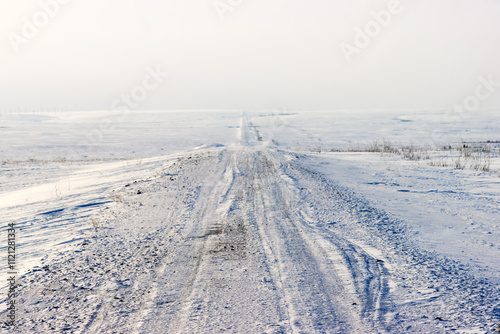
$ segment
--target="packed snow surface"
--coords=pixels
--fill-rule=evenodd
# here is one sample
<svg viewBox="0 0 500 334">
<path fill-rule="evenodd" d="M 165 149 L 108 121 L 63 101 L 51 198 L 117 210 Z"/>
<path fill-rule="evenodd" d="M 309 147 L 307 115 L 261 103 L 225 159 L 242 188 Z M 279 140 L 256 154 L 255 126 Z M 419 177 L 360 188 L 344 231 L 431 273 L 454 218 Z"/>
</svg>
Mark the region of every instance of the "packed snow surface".
<svg viewBox="0 0 500 334">
<path fill-rule="evenodd" d="M 122 114 L 109 112 L 93 113 L 0 114 L 0 207 L 2 214 L 1 235 L 6 235 L 9 223 L 16 223 L 18 243 L 17 251 L 18 289 L 16 326 L 3 325 L 2 330 L 14 333 L 363 333 L 494 333 L 500 320 L 500 181 L 494 147 L 489 171 L 430 166 L 427 162 L 403 160 L 399 155 L 355 151 L 354 147 L 383 139 L 402 144 L 443 146 L 454 141 L 498 141 L 500 122 L 497 111 L 480 113 L 463 124 L 443 124 L 441 112 L 274 112 L 262 113 L 228 112 L 157 112 L 139 111 Z M 6 241 L 1 244 L 3 283 L 7 277 Z M 4 306 L 0 311 L 1 322 L 6 320 L 7 284 L 0 291 Z"/>
</svg>

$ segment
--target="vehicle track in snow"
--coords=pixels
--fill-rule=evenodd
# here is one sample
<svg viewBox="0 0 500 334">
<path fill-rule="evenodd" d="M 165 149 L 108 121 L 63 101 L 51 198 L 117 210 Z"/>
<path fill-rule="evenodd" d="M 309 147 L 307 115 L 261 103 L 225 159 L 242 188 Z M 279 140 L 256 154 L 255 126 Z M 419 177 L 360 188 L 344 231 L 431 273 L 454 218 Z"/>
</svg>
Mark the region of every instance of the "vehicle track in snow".
<svg viewBox="0 0 500 334">
<path fill-rule="evenodd" d="M 252 329 L 256 331 L 297 332 L 323 332 L 328 331 L 353 332 L 365 330 L 380 319 L 373 318 L 375 313 L 380 313 L 380 299 L 384 298 L 380 280 L 380 268 L 376 261 L 360 249 L 330 232 L 325 236 L 300 214 L 302 206 L 293 185 L 286 182 L 271 155 L 259 150 L 224 150 L 219 159 L 218 182 L 214 184 L 209 193 L 199 197 L 206 199 L 197 203 L 200 209 L 194 209 L 190 220 L 202 225 L 188 236 L 193 242 L 193 256 L 184 282 L 177 312 L 170 321 L 159 321 L 168 324 L 171 332 L 190 333 L 202 330 L 222 330 L 229 325 L 236 332 Z M 150 321 L 144 321 L 144 331 L 155 331 L 154 325 L 162 314 L 155 314 Z"/>
</svg>

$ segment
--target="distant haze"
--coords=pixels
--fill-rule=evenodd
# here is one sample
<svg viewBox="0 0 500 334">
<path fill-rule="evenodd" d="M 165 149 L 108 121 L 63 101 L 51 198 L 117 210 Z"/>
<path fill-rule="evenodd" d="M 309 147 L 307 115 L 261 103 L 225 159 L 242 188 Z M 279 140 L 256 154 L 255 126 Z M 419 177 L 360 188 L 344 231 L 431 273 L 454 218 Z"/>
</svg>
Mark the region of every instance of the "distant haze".
<svg viewBox="0 0 500 334">
<path fill-rule="evenodd" d="M 481 89 L 480 109 L 500 109 L 500 0 L 431 0 L 401 1 L 294 0 L 108 0 L 78 0 L 0 1 L 0 111 L 71 109 L 97 110 L 119 108 L 156 109 L 315 109 L 449 109 L 477 91 L 478 77 L 492 76 L 499 86 Z M 158 81 L 149 72 L 158 68 L 170 75 Z M 352 45 L 349 60 L 340 46 Z M 126 104 L 123 96 L 133 92 L 137 96 Z M 355 36 L 368 27 L 371 37 Z"/>
</svg>

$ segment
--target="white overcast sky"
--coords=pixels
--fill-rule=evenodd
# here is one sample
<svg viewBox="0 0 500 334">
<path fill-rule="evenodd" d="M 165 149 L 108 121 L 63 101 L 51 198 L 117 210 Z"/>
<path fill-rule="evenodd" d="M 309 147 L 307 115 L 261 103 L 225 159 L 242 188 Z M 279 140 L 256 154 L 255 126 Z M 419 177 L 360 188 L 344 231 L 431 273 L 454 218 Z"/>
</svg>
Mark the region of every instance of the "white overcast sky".
<svg viewBox="0 0 500 334">
<path fill-rule="evenodd" d="M 500 0 L 401 0 L 401 12 L 393 16 L 390 24 L 348 63 L 340 50 L 341 42 L 353 44 L 356 26 L 362 29 L 373 19 L 369 12 L 387 9 L 389 1 L 365 0 L 243 0 L 220 0 L 235 6 L 222 21 L 210 0 L 68 0 L 38 33 L 15 51 L 9 39 L 9 33 L 21 34 L 27 18 L 30 22 L 41 10 L 40 3 L 50 1 L 0 0 L 0 110 L 111 109 L 112 102 L 141 83 L 147 73 L 146 68 L 159 66 L 171 75 L 139 105 L 138 109 L 243 109 L 252 110 L 289 108 L 305 110 L 372 109 L 421 109 L 450 108 L 475 92 L 479 75 L 487 78 L 490 74 L 500 83 Z M 481 102 L 481 109 L 500 108 L 500 86 L 490 98 Z"/>
</svg>

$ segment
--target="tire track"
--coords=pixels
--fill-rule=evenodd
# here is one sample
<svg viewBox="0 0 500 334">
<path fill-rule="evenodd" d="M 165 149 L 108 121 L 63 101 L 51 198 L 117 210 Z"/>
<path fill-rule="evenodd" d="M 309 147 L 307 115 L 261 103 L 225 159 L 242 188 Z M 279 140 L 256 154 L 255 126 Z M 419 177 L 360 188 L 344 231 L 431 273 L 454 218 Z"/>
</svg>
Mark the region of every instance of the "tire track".
<svg viewBox="0 0 500 334">
<path fill-rule="evenodd" d="M 213 187 L 207 192 L 201 195 L 200 198 L 206 198 L 206 201 L 201 201 L 202 206 L 197 211 L 192 220 L 203 224 L 202 227 L 196 228 L 195 224 L 191 224 L 195 229 L 195 236 L 191 231 L 190 236 L 196 243 L 193 259 L 189 266 L 191 269 L 188 277 L 182 289 L 183 290 L 180 302 L 181 308 L 169 327 L 169 332 L 182 333 L 190 333 L 185 327 L 193 313 L 194 304 L 197 302 L 196 294 L 200 294 L 197 289 L 200 273 L 205 260 L 207 245 L 210 235 L 214 233 L 214 229 L 217 229 L 218 223 L 223 219 L 224 211 L 219 209 L 215 213 L 213 208 L 222 207 L 227 198 L 228 193 L 234 182 L 234 175 L 232 167 L 228 162 L 227 154 L 221 154 L 218 165 L 218 172 L 206 183 L 210 184 L 213 182 Z M 199 235 L 199 230 L 205 230 L 204 235 Z M 229 162 L 233 159 L 229 157 Z M 222 172 L 219 170 L 223 167 Z M 222 180 L 222 182 L 217 181 Z"/>
<path fill-rule="evenodd" d="M 323 332 L 327 331 L 348 332 L 354 332 L 355 329 L 350 327 L 356 322 L 349 320 L 351 317 L 344 304 L 336 296 L 340 295 L 344 289 L 340 282 L 335 271 L 330 271 L 327 276 L 321 269 L 321 262 L 323 261 L 311 247 L 312 243 L 299 225 L 293 212 L 299 209 L 295 200 L 289 193 L 276 169 L 275 163 L 267 154 L 259 152 L 260 164 L 264 169 L 256 173 L 261 181 L 267 185 L 268 190 L 264 198 L 269 219 L 266 233 L 273 242 L 280 266 L 284 272 L 285 285 L 290 291 L 289 308 L 294 310 L 295 317 L 290 320 L 295 326 L 295 332 Z"/>
<path fill-rule="evenodd" d="M 317 199 L 313 202 L 309 202 L 299 195 L 304 186 L 297 183 L 298 177 L 294 178 L 287 174 L 288 169 L 281 164 L 276 173 L 281 173 L 285 182 L 283 192 L 288 192 L 290 197 L 295 197 L 296 206 L 302 208 L 293 212 L 296 221 L 302 229 L 309 232 L 304 234 L 312 250 L 318 253 L 316 258 L 327 260 L 332 266 L 323 265 L 325 273 L 334 270 L 340 278 L 348 296 L 352 299 L 352 305 L 361 305 L 358 322 L 371 318 L 370 325 L 384 328 L 388 328 L 392 319 L 391 303 L 389 294 L 391 283 L 389 265 L 385 266 L 379 251 L 355 241 L 349 240 L 316 223 L 321 221 L 310 208 L 320 205 L 326 201 Z M 320 190 L 325 187 L 307 183 L 308 188 Z M 319 182 L 315 178 L 313 182 Z M 326 211 L 330 208 L 322 208 Z M 304 176 L 300 180 L 305 180 Z"/>
</svg>

